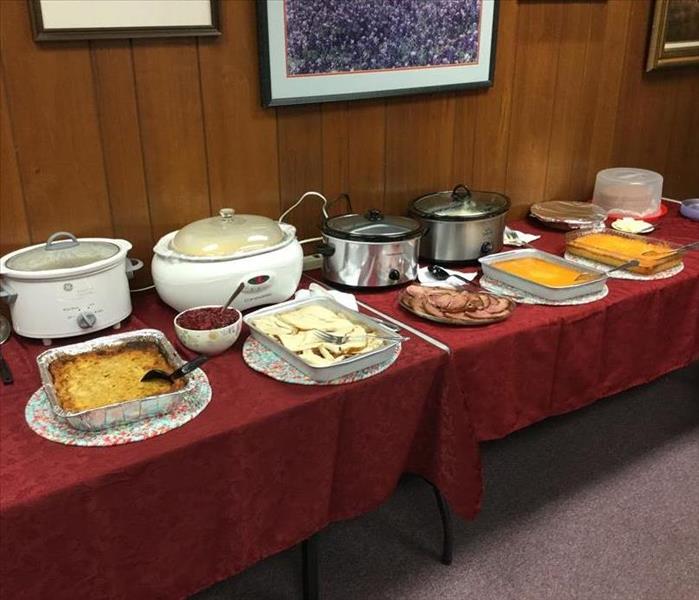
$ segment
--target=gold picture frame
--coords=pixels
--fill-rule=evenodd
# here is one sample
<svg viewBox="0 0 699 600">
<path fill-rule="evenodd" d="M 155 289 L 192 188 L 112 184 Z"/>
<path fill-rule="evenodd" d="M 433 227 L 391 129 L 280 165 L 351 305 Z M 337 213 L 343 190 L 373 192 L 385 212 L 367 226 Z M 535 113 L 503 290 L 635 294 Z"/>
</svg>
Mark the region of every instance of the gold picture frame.
<svg viewBox="0 0 699 600">
<path fill-rule="evenodd" d="M 680 66 L 699 65 L 699 0 L 656 0 L 654 9 L 646 71 Z"/>
</svg>

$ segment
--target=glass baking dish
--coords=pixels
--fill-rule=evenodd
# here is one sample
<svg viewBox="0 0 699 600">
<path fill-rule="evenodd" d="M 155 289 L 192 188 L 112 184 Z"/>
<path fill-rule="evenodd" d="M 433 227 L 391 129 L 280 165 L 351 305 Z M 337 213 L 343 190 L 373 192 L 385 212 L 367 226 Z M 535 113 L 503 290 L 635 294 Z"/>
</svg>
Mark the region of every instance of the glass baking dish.
<svg viewBox="0 0 699 600">
<path fill-rule="evenodd" d="M 485 276 L 498 281 L 522 291 L 547 300 L 565 300 L 597 293 L 603 289 L 607 280 L 607 275 L 603 272 L 593 268 L 580 265 L 555 255 L 535 249 L 525 248 L 486 256 L 479 259 Z M 550 286 L 504 270 L 498 267 L 498 263 L 519 258 L 536 258 L 552 264 L 559 265 L 586 275 L 586 279 L 578 283 L 560 286 Z"/>
<path fill-rule="evenodd" d="M 50 370 L 51 363 L 56 360 L 99 350 L 113 349 L 133 342 L 151 342 L 156 344 L 168 363 L 175 369 L 185 363 L 161 330 L 144 329 L 136 331 L 117 334 L 48 350 L 36 357 L 43 386 L 53 411 L 57 417 L 64 419 L 74 428 L 87 431 L 98 431 L 118 425 L 164 414 L 175 410 L 182 401 L 185 395 L 194 389 L 196 382 L 192 374 L 185 375 L 185 385 L 181 388 L 171 392 L 117 403 L 77 412 L 71 412 L 64 409 L 58 400 Z"/>
<path fill-rule="evenodd" d="M 566 252 L 575 256 L 610 266 L 617 266 L 632 260 L 639 260 L 639 266 L 627 268 L 628 271 L 644 275 L 651 275 L 668 269 L 681 263 L 683 251 L 677 251 L 678 244 L 634 234 L 623 232 L 608 228 L 602 227 L 576 231 L 566 234 Z"/>
<path fill-rule="evenodd" d="M 368 316 L 358 312 L 348 309 L 331 298 L 316 297 L 297 300 L 293 300 L 258 310 L 245 316 L 243 320 L 250 329 L 253 337 L 276 354 L 315 381 L 324 382 L 330 381 L 371 366 L 379 364 L 389 359 L 391 354 L 391 349 L 400 344 L 398 341 L 386 340 L 382 346 L 372 351 L 351 356 L 331 365 L 325 366 L 318 366 L 310 365 L 275 339 L 267 335 L 255 326 L 255 320 L 261 317 L 283 313 L 307 306 L 314 305 L 322 306 L 337 313 L 351 321 L 361 325 L 371 331 L 395 337 L 396 332 Z"/>
</svg>

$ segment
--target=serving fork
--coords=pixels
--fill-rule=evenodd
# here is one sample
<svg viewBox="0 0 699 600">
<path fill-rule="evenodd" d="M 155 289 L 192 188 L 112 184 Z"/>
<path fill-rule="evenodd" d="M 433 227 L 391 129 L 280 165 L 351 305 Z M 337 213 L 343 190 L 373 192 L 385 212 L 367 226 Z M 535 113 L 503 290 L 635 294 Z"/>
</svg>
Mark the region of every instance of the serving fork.
<svg viewBox="0 0 699 600">
<path fill-rule="evenodd" d="M 351 340 L 358 340 L 365 338 L 362 336 L 352 336 L 348 334 L 342 335 L 338 335 L 320 330 L 313 330 L 313 333 L 320 339 L 325 342 L 337 345 L 341 345 Z M 366 334 L 367 337 L 375 337 L 381 339 L 400 342 L 408 340 L 410 338 L 398 335 L 394 335 L 372 332 Z"/>
</svg>

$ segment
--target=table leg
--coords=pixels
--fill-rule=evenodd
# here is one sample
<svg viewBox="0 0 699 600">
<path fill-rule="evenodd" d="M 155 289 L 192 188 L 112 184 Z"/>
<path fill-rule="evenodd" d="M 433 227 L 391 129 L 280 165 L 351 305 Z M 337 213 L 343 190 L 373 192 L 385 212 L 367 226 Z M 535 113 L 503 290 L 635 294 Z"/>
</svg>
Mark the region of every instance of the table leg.
<svg viewBox="0 0 699 600">
<path fill-rule="evenodd" d="M 434 492 L 440 515 L 442 524 L 443 540 L 441 562 L 445 565 L 451 565 L 453 558 L 453 527 L 450 509 L 446 500 L 441 493 L 437 486 L 428 481 Z"/>
<path fill-rule="evenodd" d="M 302 572 L 303 600 L 319 600 L 319 576 L 318 563 L 317 534 L 311 536 L 302 542 Z"/>
</svg>

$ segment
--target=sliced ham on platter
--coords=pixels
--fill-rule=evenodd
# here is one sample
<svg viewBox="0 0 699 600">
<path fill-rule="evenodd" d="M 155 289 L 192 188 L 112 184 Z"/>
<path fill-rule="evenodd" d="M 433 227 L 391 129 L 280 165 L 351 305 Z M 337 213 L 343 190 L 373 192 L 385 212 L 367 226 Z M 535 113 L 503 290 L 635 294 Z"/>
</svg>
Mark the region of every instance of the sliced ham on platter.
<svg viewBox="0 0 699 600">
<path fill-rule="evenodd" d="M 400 292 L 399 301 L 402 307 L 418 315 L 431 320 L 446 323 L 462 325 L 481 325 L 500 321 L 509 317 L 514 310 L 515 304 L 512 300 L 494 295 L 486 292 L 474 292 L 450 288 L 411 285 Z"/>
</svg>

